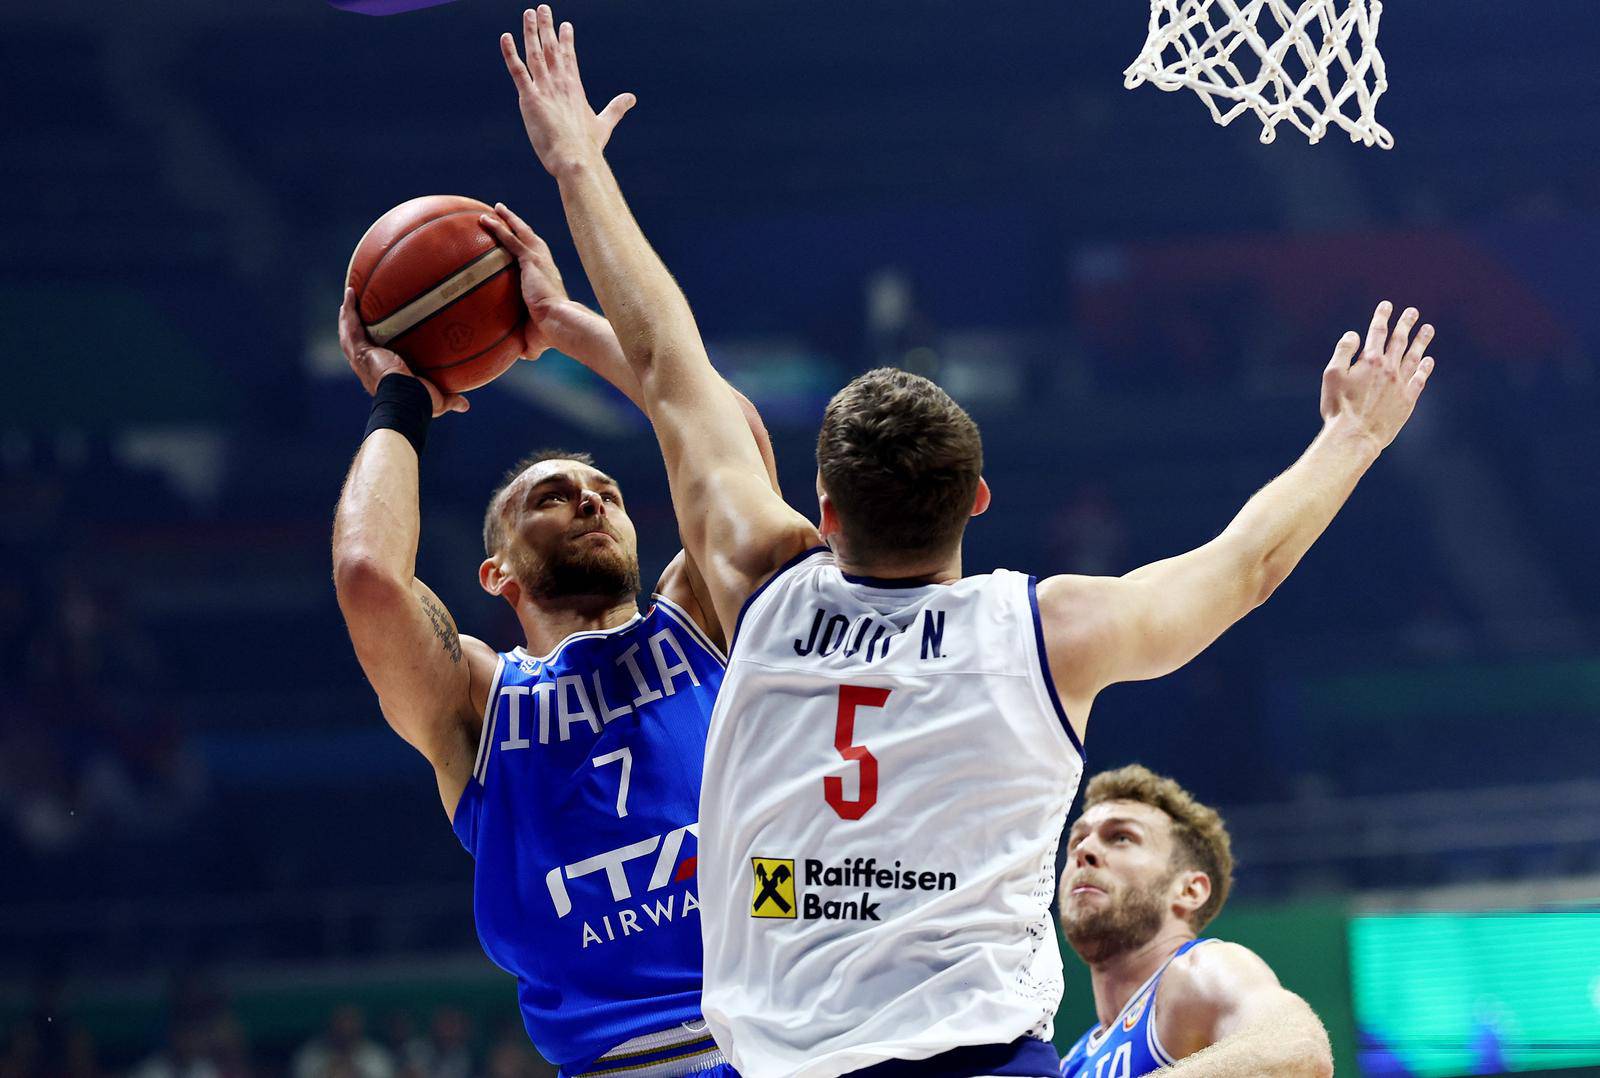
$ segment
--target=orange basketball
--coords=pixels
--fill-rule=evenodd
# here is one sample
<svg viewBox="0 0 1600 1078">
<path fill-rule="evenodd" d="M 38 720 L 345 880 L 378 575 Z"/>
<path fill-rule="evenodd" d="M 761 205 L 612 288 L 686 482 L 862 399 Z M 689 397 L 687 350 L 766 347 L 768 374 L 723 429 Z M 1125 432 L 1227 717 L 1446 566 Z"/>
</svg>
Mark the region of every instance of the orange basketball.
<svg viewBox="0 0 1600 1078">
<path fill-rule="evenodd" d="M 435 195 L 413 199 L 391 209 L 375 222 L 358 243 L 347 271 L 347 284 L 356 291 L 359 315 L 373 342 L 395 350 L 413 371 L 448 393 L 476 389 L 499 376 L 520 358 L 527 312 L 522 300 L 516 260 L 478 222 L 479 215 L 494 212 L 487 204 L 461 196 Z"/>
</svg>

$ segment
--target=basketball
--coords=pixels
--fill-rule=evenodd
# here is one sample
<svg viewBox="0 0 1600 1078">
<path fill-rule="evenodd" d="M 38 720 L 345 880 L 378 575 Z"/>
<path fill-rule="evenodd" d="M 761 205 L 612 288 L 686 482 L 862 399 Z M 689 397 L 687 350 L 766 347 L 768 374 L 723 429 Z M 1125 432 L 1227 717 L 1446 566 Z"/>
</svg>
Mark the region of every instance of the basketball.
<svg viewBox="0 0 1600 1078">
<path fill-rule="evenodd" d="M 396 351 L 415 373 L 430 380 L 445 393 L 460 393 L 486 385 L 519 360 L 527 314 L 521 298 L 516 260 L 478 222 L 479 215 L 493 212 L 490 206 L 471 198 L 435 194 L 410 200 L 390 209 L 369 228 L 356 247 L 347 271 L 347 284 L 355 291 L 360 318 L 373 342 Z"/>
</svg>

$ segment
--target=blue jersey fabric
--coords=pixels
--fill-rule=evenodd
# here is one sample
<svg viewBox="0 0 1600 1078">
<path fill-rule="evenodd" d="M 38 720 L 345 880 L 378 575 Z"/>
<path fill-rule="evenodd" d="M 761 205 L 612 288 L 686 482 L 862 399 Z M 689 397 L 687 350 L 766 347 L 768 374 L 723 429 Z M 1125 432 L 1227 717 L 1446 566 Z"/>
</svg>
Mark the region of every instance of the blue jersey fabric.
<svg viewBox="0 0 1600 1078">
<path fill-rule="evenodd" d="M 573 634 L 547 656 L 533 657 L 520 648 L 501 654 L 488 700 L 475 768 L 452 819 L 454 831 L 476 862 L 474 906 L 478 935 L 489 958 L 517 978 L 520 1009 L 530 1038 L 543 1055 L 569 1072 L 581 1072 L 604 1052 L 628 1039 L 700 1019 L 702 955 L 695 871 L 698 807 L 707 730 L 725 660 L 683 612 L 658 596 L 650 611 L 617 628 Z"/>
<path fill-rule="evenodd" d="M 1096 1026 L 1084 1034 L 1061 1061 L 1060 1078 L 1136 1078 L 1175 1063 L 1159 1040 L 1154 1020 L 1156 995 L 1162 975 L 1173 960 L 1199 945 L 1213 941 L 1209 938 L 1188 941 L 1176 951 L 1139 990 L 1134 993 L 1113 1022 L 1103 1030 Z"/>
</svg>

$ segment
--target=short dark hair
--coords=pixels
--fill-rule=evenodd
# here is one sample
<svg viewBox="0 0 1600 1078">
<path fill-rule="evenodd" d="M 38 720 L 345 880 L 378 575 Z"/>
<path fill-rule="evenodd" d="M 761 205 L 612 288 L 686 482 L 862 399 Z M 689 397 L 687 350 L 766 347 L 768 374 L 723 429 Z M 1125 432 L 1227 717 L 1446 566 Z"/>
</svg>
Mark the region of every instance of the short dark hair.
<svg viewBox="0 0 1600 1078">
<path fill-rule="evenodd" d="M 551 459 L 569 459 L 593 468 L 596 464 L 591 454 L 584 452 L 575 452 L 548 447 L 526 455 L 505 472 L 490 496 L 483 523 L 483 541 L 486 556 L 492 557 L 500 550 L 505 538 L 500 509 L 501 496 L 523 472 L 535 465 Z"/>
<path fill-rule="evenodd" d="M 982 446 L 977 424 L 945 391 L 927 378 L 892 368 L 877 368 L 854 379 L 833 397 L 826 409 L 818 441 L 817 458 L 823 488 L 836 507 L 850 555 L 855 559 L 892 560 L 944 552 L 958 543 L 971 513 L 982 470 Z"/>
<path fill-rule="evenodd" d="M 1193 927 L 1197 934 L 1215 917 L 1227 899 L 1233 883 L 1233 862 L 1230 837 L 1218 812 L 1200 802 L 1173 779 L 1158 775 L 1141 765 L 1130 765 L 1097 774 L 1089 783 L 1085 794 L 1084 809 L 1105 801 L 1135 801 L 1157 808 L 1171 819 L 1174 841 L 1173 866 L 1176 870 L 1202 870 L 1211 881 L 1211 892 L 1207 902 L 1194 914 Z"/>
</svg>

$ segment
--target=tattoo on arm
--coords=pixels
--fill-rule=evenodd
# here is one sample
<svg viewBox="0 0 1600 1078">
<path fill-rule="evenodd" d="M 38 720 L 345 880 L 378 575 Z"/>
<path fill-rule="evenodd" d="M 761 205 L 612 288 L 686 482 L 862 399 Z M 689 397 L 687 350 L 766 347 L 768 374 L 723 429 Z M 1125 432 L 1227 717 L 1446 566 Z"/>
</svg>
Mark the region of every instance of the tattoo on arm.
<svg viewBox="0 0 1600 1078">
<path fill-rule="evenodd" d="M 419 600 L 435 635 L 453 663 L 459 663 L 462 652 L 458 633 L 448 613 L 437 603 L 427 596 L 418 596 Z"/>
</svg>

